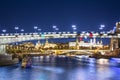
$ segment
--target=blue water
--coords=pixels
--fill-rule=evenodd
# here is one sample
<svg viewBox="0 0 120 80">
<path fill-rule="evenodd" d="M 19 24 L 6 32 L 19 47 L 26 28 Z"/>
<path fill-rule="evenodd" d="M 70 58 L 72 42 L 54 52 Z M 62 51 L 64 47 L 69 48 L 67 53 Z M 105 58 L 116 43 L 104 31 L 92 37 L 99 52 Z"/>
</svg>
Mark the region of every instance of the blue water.
<svg viewBox="0 0 120 80">
<path fill-rule="evenodd" d="M 96 60 L 97 59 L 83 59 L 75 58 L 57 57 L 36 57 L 32 59 L 33 61 L 32 67 L 28 69 L 25 69 L 21 68 L 19 64 L 10 66 L 0 67 L 0 80 L 120 80 L 120 64 L 118 60 L 118 62 L 113 60 L 104 59 L 100 59 Z"/>
</svg>

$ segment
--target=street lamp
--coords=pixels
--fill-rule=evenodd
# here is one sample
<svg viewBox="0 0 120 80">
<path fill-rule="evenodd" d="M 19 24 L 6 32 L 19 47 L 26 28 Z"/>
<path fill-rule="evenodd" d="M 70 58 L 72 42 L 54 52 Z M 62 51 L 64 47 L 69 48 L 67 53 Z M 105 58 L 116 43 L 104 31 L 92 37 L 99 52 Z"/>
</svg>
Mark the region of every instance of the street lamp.
<svg viewBox="0 0 120 80">
<path fill-rule="evenodd" d="M 73 30 L 76 30 L 78 28 L 74 27 Z"/>
<path fill-rule="evenodd" d="M 37 32 L 35 31 L 39 28 L 36 26 L 34 26 L 35 33 Z"/>
<path fill-rule="evenodd" d="M 53 31 L 58 31 L 60 29 L 58 27 L 54 25 L 52 28 L 55 30 Z"/>
<path fill-rule="evenodd" d="M 105 25 L 100 25 L 101 28 L 105 28 Z"/>
<path fill-rule="evenodd" d="M 24 32 L 24 29 L 19 30 L 22 32 Z"/>
<path fill-rule="evenodd" d="M 54 29 L 58 27 L 57 26 L 53 26 Z"/>
<path fill-rule="evenodd" d="M 72 28 L 76 28 L 76 25 L 72 25 Z"/>
<path fill-rule="evenodd" d="M 41 31 L 40 27 L 38 30 L 39 31 Z"/>
<path fill-rule="evenodd" d="M 103 30 L 105 27 L 106 26 L 102 24 L 101 26 L 100 24 L 99 30 Z"/>
<path fill-rule="evenodd" d="M 73 32 L 75 32 L 77 29 L 76 25 L 72 25 Z"/>
<path fill-rule="evenodd" d="M 17 30 L 20 28 L 18 27 L 13 28 L 16 30 L 16 33 L 17 33 Z"/>
<path fill-rule="evenodd" d="M 99 29 L 101 34 L 105 34 L 103 30 L 105 27 L 105 25 L 101 24 L 103 25 L 100 25 Z M 101 45 L 102 43 L 102 37 L 100 38 L 101 40 Z"/>
<path fill-rule="evenodd" d="M 60 30 L 58 29 L 60 28 L 55 28 L 56 31 Z"/>
<path fill-rule="evenodd" d="M 2 32 L 5 33 L 6 31 L 6 29 L 3 29 Z"/>
</svg>

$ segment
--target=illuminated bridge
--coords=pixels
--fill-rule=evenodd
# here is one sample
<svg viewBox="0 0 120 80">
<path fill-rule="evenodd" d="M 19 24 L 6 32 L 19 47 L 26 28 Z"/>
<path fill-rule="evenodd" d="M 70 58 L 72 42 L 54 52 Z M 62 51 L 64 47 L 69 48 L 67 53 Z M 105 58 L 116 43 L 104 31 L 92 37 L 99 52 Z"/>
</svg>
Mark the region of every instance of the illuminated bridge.
<svg viewBox="0 0 120 80">
<path fill-rule="evenodd" d="M 10 43 L 19 42 L 33 40 L 39 40 L 44 39 L 48 38 L 46 39 L 54 38 L 52 39 L 59 38 L 75 38 L 82 37 L 97 38 L 120 38 L 120 34 L 110 33 L 99 33 L 95 32 L 97 33 L 90 32 L 92 33 L 86 32 L 79 33 L 75 32 L 72 33 L 68 32 L 45 32 L 43 33 L 21 33 L 7 34 L 1 34 L 0 37 L 0 44 L 6 44 Z"/>
<path fill-rule="evenodd" d="M 111 47 L 111 51 L 114 47 L 115 45 L 115 48 L 119 48 L 120 46 L 119 47 L 120 42 L 119 37 L 120 39 L 120 22 L 116 24 L 116 31 L 114 32 L 103 32 L 105 33 L 101 32 L 103 33 L 93 32 L 84 32 L 86 31 L 80 32 L 51 32 L 35 33 L 15 33 L 11 34 L 13 33 L 0 34 L 0 50 L 3 50 L 1 51 L 0 52 L 4 52 L 5 48 L 6 45 L 12 43 L 20 42 L 24 41 L 37 40 L 45 39 L 49 39 L 53 38 L 51 39 L 60 38 L 76 38 L 76 39 L 85 37 L 94 38 L 110 38 L 111 40 L 111 44 L 110 42 Z"/>
</svg>

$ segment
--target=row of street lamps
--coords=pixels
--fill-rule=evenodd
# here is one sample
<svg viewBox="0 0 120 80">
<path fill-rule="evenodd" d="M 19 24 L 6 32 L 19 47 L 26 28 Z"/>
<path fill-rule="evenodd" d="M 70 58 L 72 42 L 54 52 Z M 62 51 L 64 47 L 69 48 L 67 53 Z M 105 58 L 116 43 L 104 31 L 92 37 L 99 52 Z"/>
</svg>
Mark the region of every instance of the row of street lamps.
<svg viewBox="0 0 120 80">
<path fill-rule="evenodd" d="M 37 32 L 41 32 L 42 30 L 42 29 L 36 26 L 33 27 L 35 31 L 35 34 Z M 22 32 L 24 32 L 24 29 L 20 29 L 19 27 L 14 27 L 14 28 L 17 34 L 18 30 L 20 30 Z M 59 28 L 58 27 L 54 25 L 53 27 L 52 25 L 52 27 L 55 32 L 59 31 Z M 76 25 L 72 25 L 72 30 L 74 31 L 78 30 L 77 29 Z M 105 25 L 100 25 L 99 30 L 103 30 L 105 27 Z M 3 29 L 2 32 L 5 33 L 8 31 L 5 29 Z"/>
</svg>

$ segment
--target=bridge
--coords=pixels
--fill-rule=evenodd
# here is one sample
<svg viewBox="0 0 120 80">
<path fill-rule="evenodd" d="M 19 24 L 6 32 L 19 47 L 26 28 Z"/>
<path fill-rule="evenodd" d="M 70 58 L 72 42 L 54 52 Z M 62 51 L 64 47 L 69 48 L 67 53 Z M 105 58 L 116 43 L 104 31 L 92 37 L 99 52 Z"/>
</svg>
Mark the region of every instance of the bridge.
<svg viewBox="0 0 120 80">
<path fill-rule="evenodd" d="M 44 39 L 48 38 L 46 39 L 54 38 L 52 39 L 59 38 L 72 38 L 81 37 L 96 38 L 120 38 L 120 34 L 110 33 L 99 33 L 95 32 L 97 33 L 92 32 L 88 33 L 90 32 L 84 32 L 80 33 L 76 32 L 70 32 L 72 33 L 68 32 L 45 32 L 43 33 L 16 33 L 10 34 L 12 33 L 8 34 L 1 34 L 0 37 L 0 44 L 7 44 L 17 42 L 27 41 L 32 40 L 39 40 Z"/>
<path fill-rule="evenodd" d="M 119 22 L 117 23 L 116 24 L 116 28 L 117 28 L 115 32 L 107 32 L 103 33 L 93 32 L 45 32 L 41 33 L 43 32 L 39 33 L 11 33 L 1 34 L 0 37 L 0 50 L 1 50 L 0 52 L 5 52 L 5 48 L 7 44 L 19 42 L 34 40 L 49 39 L 54 38 L 52 39 L 59 38 L 74 38 L 78 39 L 80 37 L 96 38 L 110 38 L 111 40 L 111 44 L 110 42 L 111 47 L 110 50 L 112 50 L 116 48 L 119 48 L 120 47 L 119 43 L 120 45 L 120 39 L 119 41 L 120 35 L 120 22 Z M 77 45 L 75 46 L 80 46 L 78 45 Z"/>
<path fill-rule="evenodd" d="M 90 55 L 94 53 L 95 53 L 96 50 L 47 50 L 47 52 L 53 52 L 53 53 L 61 55 L 62 54 L 68 54 L 68 53 L 72 55 L 72 54 L 75 55 L 75 54 L 82 55 L 82 54 L 86 55 Z M 99 52 L 102 52 L 100 53 L 105 52 L 109 52 L 111 50 L 99 50 Z"/>
</svg>

